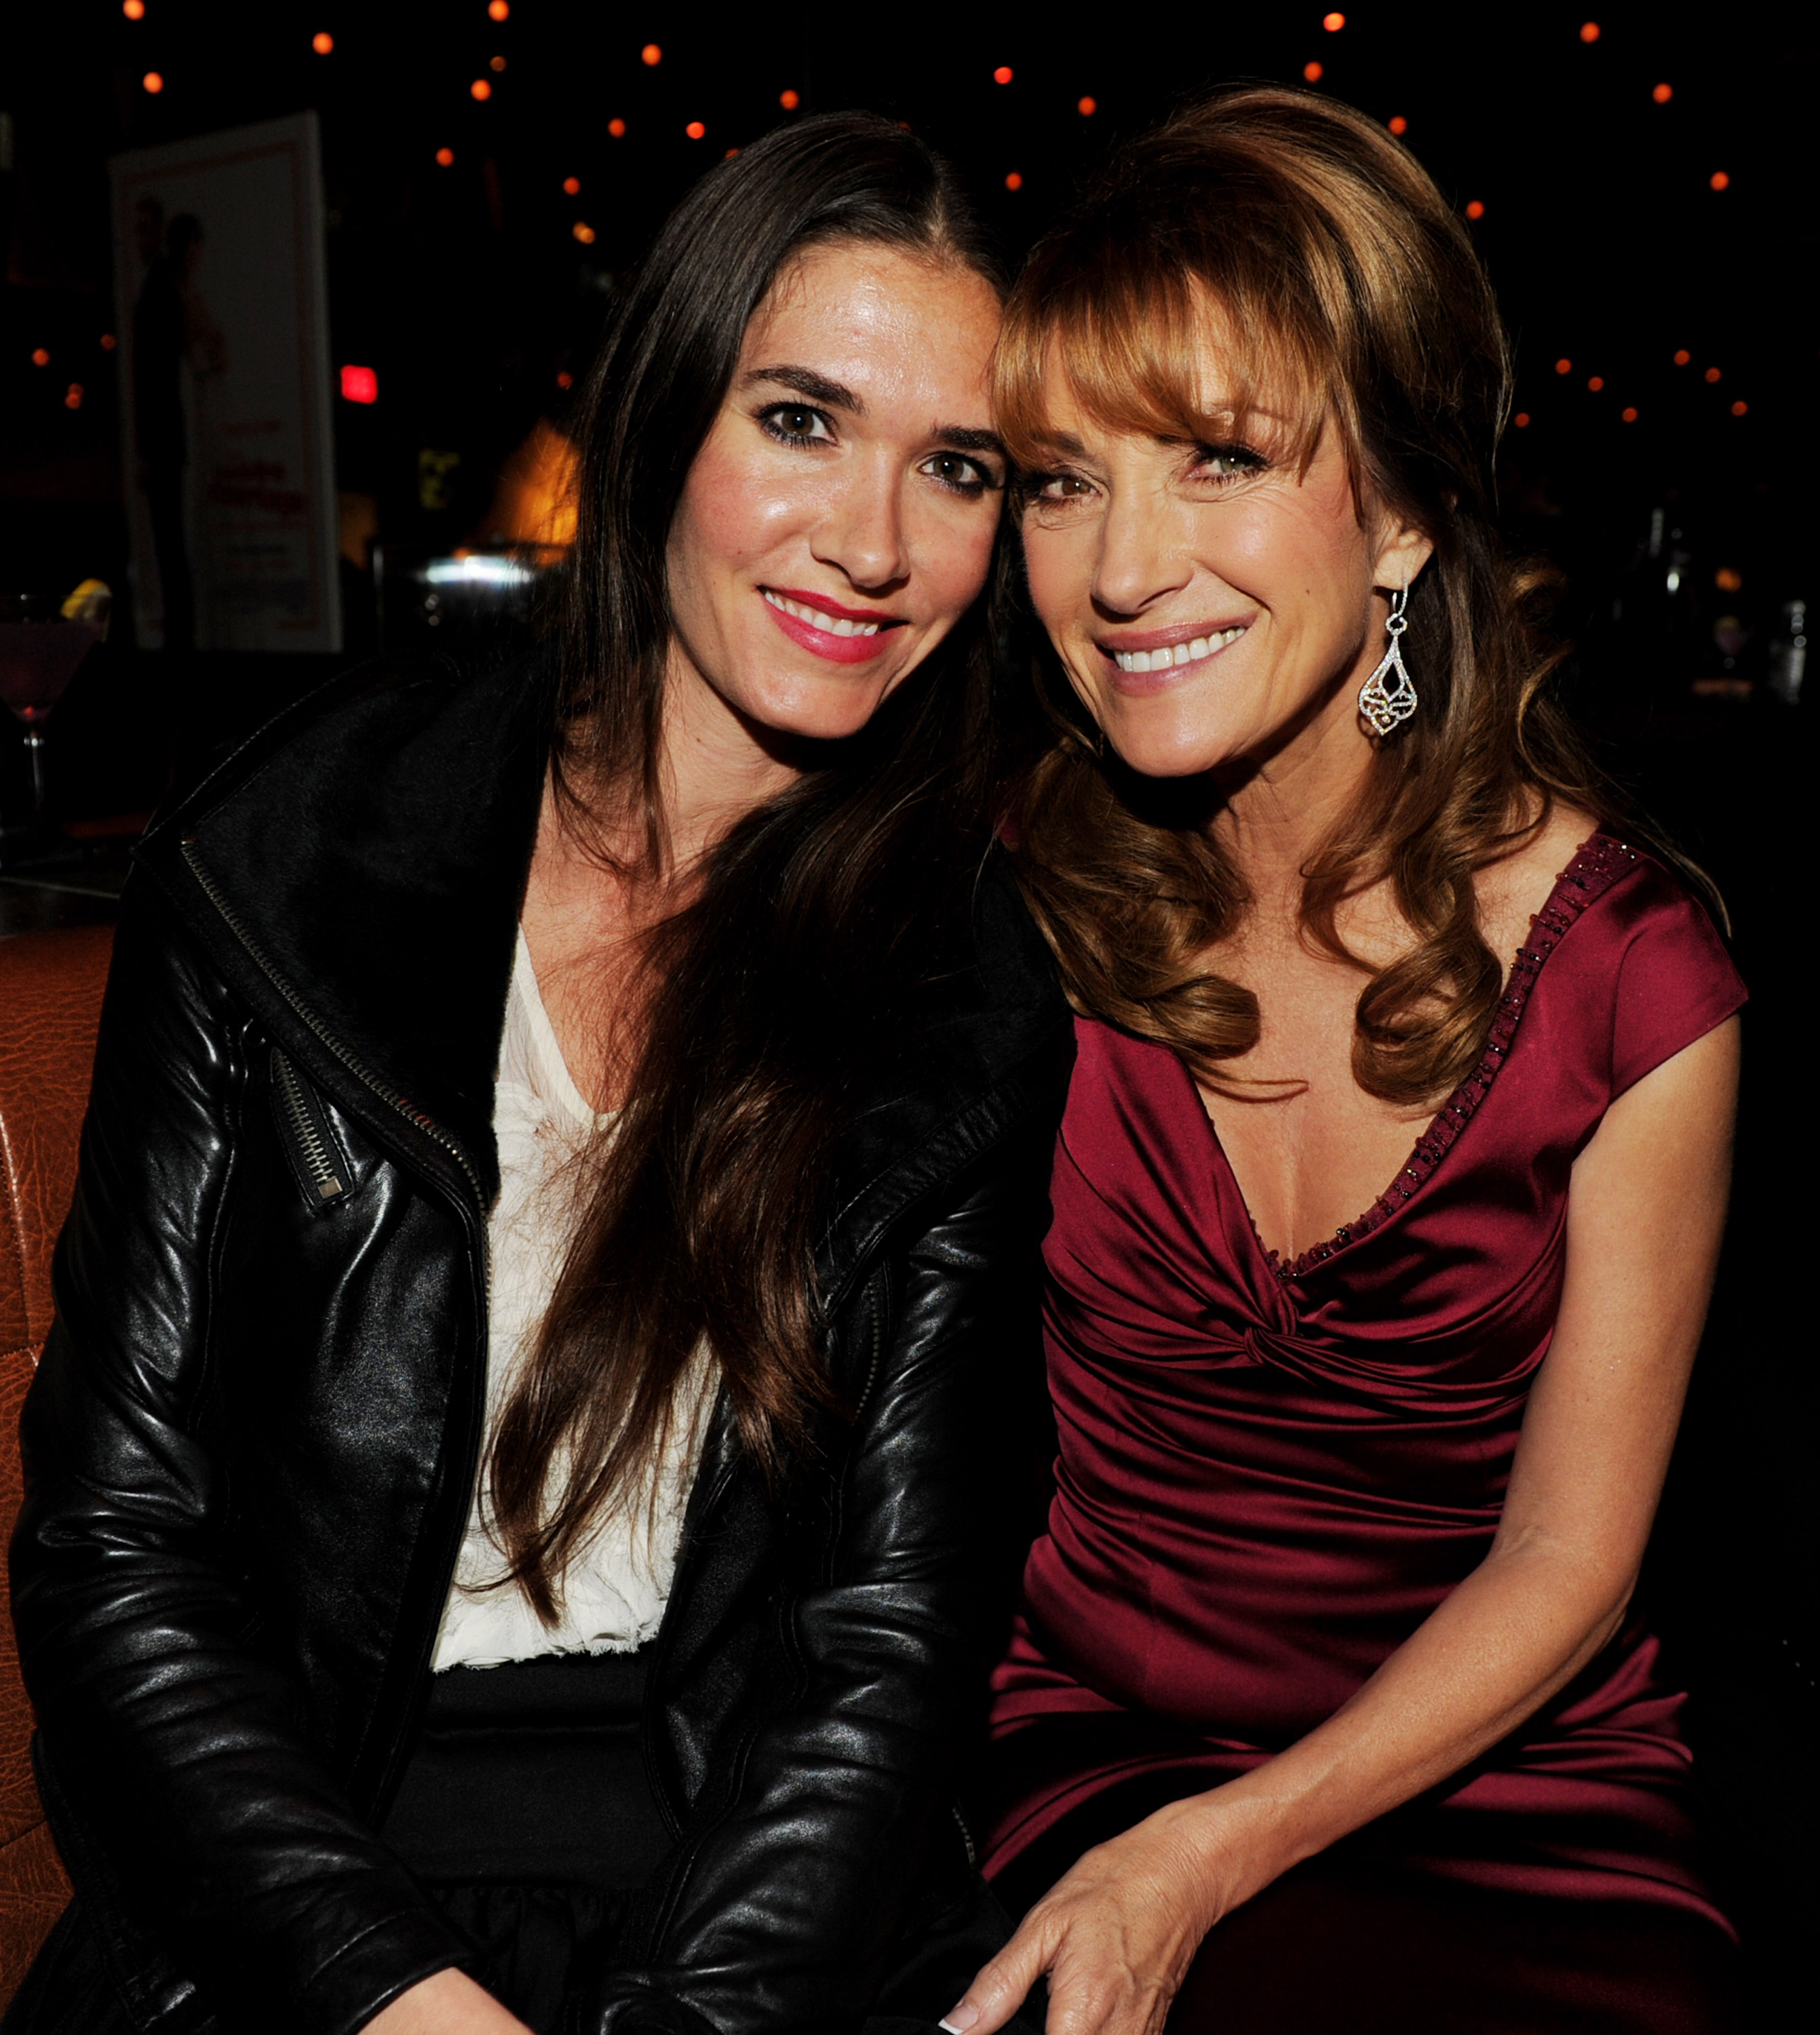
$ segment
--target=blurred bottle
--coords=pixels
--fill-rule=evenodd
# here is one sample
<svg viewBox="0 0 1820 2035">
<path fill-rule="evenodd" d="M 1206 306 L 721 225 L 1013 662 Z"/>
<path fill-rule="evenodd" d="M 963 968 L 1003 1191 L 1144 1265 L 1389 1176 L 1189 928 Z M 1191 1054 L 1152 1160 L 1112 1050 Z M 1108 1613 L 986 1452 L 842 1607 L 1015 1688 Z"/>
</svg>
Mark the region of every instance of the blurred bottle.
<svg viewBox="0 0 1820 2035">
<path fill-rule="evenodd" d="M 1769 646 L 1767 683 L 1772 694 L 1790 706 L 1799 705 L 1803 678 L 1806 648 L 1806 603 L 1800 599 L 1784 603 L 1780 611 L 1781 627 Z"/>
<path fill-rule="evenodd" d="M 1612 605 L 1612 619 L 1617 630 L 1621 666 L 1638 703 L 1679 693 L 1704 668 L 1712 653 L 1700 624 L 1692 582 L 1691 555 L 1671 501 L 1653 506 L 1646 524 L 1638 528 L 1628 570 Z"/>
</svg>

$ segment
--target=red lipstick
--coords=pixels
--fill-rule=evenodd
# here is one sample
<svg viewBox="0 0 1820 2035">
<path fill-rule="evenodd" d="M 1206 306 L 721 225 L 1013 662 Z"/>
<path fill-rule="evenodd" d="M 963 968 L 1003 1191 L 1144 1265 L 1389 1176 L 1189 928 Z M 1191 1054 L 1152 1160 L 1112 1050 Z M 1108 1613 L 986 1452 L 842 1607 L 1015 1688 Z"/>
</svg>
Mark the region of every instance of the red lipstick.
<svg viewBox="0 0 1820 2035">
<path fill-rule="evenodd" d="M 903 619 L 870 610 L 852 607 L 822 594 L 799 589 L 766 588 L 760 589 L 773 621 L 793 641 L 830 661 L 852 664 L 866 662 L 882 653 L 891 630 L 903 625 Z M 778 604 L 783 601 L 829 619 L 871 627 L 872 634 L 844 634 L 822 628 L 808 619 L 807 613 L 793 613 Z"/>
</svg>

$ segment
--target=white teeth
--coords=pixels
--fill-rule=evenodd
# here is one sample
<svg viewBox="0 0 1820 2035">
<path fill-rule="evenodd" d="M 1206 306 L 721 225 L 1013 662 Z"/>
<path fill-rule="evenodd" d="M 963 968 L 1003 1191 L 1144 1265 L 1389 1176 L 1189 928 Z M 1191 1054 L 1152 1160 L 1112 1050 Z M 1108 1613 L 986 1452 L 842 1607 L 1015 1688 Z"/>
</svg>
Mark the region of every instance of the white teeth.
<svg viewBox="0 0 1820 2035">
<path fill-rule="evenodd" d="M 1154 651 L 1115 652 L 1115 658 L 1120 668 L 1127 672 L 1141 672 L 1177 668 L 1204 660 L 1238 640 L 1246 631 L 1247 625 L 1239 625 L 1205 637 L 1197 637 L 1187 643 Z"/>
<path fill-rule="evenodd" d="M 870 637 L 878 634 L 882 625 L 877 623 L 859 623 L 847 618 L 837 618 L 763 589 L 761 592 L 769 604 L 827 633 L 842 637 L 863 636 Z"/>
</svg>

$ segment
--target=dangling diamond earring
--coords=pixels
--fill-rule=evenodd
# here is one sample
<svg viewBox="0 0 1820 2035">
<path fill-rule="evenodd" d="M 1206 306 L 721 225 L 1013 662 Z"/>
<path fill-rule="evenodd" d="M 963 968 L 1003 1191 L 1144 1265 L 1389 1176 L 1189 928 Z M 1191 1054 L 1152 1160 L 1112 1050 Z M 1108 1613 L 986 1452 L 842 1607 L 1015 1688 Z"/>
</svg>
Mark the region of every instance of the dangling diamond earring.
<svg viewBox="0 0 1820 2035">
<path fill-rule="evenodd" d="M 1406 586 L 1395 592 L 1386 625 L 1389 643 L 1383 658 L 1359 691 L 1359 710 L 1378 736 L 1387 736 L 1416 713 L 1419 698 L 1402 658 L 1399 640 L 1408 627 L 1404 614 L 1408 590 Z"/>
</svg>

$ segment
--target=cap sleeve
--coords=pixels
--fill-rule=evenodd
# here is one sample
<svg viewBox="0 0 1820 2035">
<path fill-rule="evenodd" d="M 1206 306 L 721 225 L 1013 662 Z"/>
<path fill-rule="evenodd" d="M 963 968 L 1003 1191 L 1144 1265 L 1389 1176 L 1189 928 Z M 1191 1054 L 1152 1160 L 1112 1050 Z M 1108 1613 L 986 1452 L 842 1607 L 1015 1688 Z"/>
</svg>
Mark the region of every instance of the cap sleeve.
<svg viewBox="0 0 1820 2035">
<path fill-rule="evenodd" d="M 1645 863 L 1630 905 L 1629 935 L 1619 968 L 1614 1009 L 1610 1092 L 1613 1099 L 1740 1009 L 1748 997 L 1746 987 L 1705 910 L 1669 873 L 1652 860 Z"/>
</svg>

